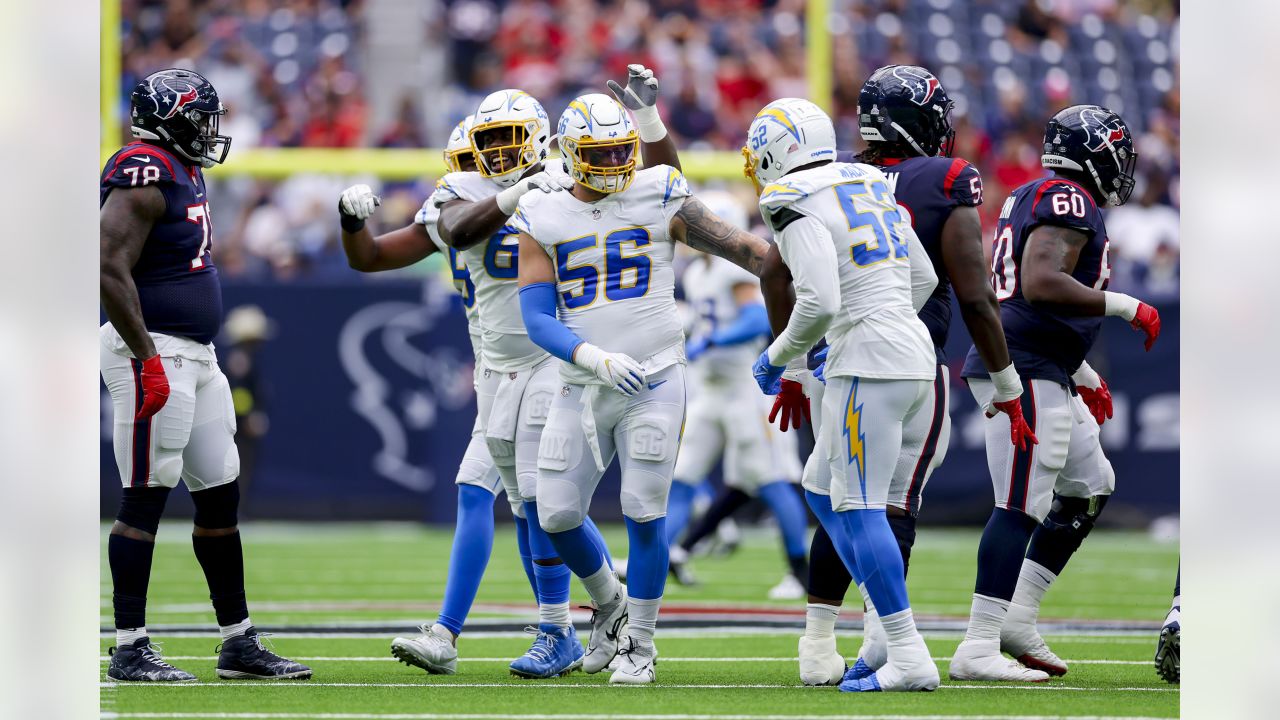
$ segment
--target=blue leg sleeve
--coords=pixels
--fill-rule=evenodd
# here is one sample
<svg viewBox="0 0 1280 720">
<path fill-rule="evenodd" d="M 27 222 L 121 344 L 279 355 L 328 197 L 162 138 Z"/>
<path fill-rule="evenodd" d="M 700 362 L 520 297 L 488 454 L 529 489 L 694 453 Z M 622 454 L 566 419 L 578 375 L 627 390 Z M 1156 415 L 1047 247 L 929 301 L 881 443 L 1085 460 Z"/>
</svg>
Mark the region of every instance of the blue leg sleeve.
<svg viewBox="0 0 1280 720">
<path fill-rule="evenodd" d="M 438 622 L 456 635 L 460 634 L 475 598 L 492 550 L 494 534 L 493 507 L 495 496 L 485 488 L 466 484 L 458 486 L 457 517 L 444 596 Z"/>
<path fill-rule="evenodd" d="M 852 542 L 861 576 L 870 597 L 881 617 L 885 617 L 909 608 L 902 556 L 888 522 L 885 509 L 873 510 L 853 510 L 836 513 Z"/>
<path fill-rule="evenodd" d="M 807 503 L 818 519 L 830 538 L 835 549 L 850 575 L 855 586 L 862 582 L 852 542 L 832 507 L 829 496 L 819 494 L 806 490 L 805 495 Z"/>
<path fill-rule="evenodd" d="M 538 594 L 531 547 L 529 525 L 526 518 L 514 517 L 516 528 L 517 540 L 521 561 L 536 601 Z"/>
<path fill-rule="evenodd" d="M 764 484 L 759 490 L 762 500 L 767 504 L 777 520 L 783 539 L 788 558 L 804 557 L 806 548 L 807 516 L 803 506 L 791 483 L 783 481 Z"/>
<path fill-rule="evenodd" d="M 667 542 L 669 546 L 673 544 L 688 524 L 697 487 L 677 480 L 673 482 L 670 488 L 666 520 Z"/>
<path fill-rule="evenodd" d="M 533 568 L 537 583 L 538 604 L 553 604 L 567 602 L 569 597 L 570 571 L 561 560 L 547 533 L 541 529 L 538 520 L 536 502 L 524 502 L 529 527 L 530 543 L 534 564 Z"/>
<path fill-rule="evenodd" d="M 593 543 L 595 543 L 600 552 L 611 569 L 614 567 L 612 558 L 605 541 L 598 527 L 589 516 L 584 519 L 583 527 L 585 527 Z"/>
<path fill-rule="evenodd" d="M 592 539 L 584 524 L 564 532 L 546 534 L 566 566 L 578 577 L 587 577 L 597 572 L 606 561 L 600 549 Z M 527 508 L 532 504 L 525 504 Z"/>
<path fill-rule="evenodd" d="M 626 517 L 626 525 L 629 539 L 628 592 L 630 597 L 643 600 L 662 598 L 668 573 L 669 549 L 666 538 L 666 518 L 662 517 L 642 524 Z"/>
</svg>

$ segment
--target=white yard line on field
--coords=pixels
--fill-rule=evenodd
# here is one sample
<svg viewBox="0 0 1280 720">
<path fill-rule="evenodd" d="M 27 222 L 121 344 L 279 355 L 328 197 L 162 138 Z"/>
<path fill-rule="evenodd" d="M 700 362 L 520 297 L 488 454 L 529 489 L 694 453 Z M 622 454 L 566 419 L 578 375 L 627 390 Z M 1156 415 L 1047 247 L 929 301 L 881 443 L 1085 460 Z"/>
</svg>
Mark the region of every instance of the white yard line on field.
<svg viewBox="0 0 1280 720">
<path fill-rule="evenodd" d="M 660 637 L 687 639 L 724 638 L 752 638 L 764 636 L 796 637 L 796 628 L 733 626 L 719 630 L 706 628 L 671 628 L 662 630 Z M 1074 635 L 1048 633 L 1043 635 L 1044 639 L 1062 643 L 1154 645 L 1156 633 L 1124 630 L 1111 632 L 1091 632 Z M 338 630 L 326 631 L 322 624 L 308 626 L 307 630 L 295 631 L 287 629 L 272 631 L 277 637 L 295 639 L 388 639 L 395 634 L 381 631 Z M 186 629 L 176 630 L 155 629 L 155 636 L 162 637 L 203 638 L 221 638 L 217 629 L 201 630 Z M 527 638 L 524 631 L 501 631 L 467 630 L 467 639 L 498 639 Z M 962 638 L 965 632 L 937 630 L 922 633 L 928 638 L 940 640 Z M 366 621 L 341 622 L 342 627 L 360 626 Z M 100 638 L 115 638 L 115 631 L 100 631 Z M 386 626 L 388 621 L 369 621 L 373 627 Z M 404 632 L 412 632 L 411 624 L 405 624 Z"/>
<path fill-rule="evenodd" d="M 663 655 L 661 659 L 665 662 L 678 663 L 751 663 L 798 662 L 799 657 L 675 657 Z M 293 660 L 304 662 L 322 661 L 329 662 L 399 662 L 396 658 L 389 656 L 291 656 Z M 1073 659 L 1067 659 L 1063 662 L 1084 665 L 1122 665 L 1145 666 L 1153 664 L 1148 660 Z M 463 656 L 458 659 L 464 662 L 510 663 L 514 658 L 509 657 L 469 657 Z M 165 655 L 165 660 L 178 661 L 212 660 L 214 655 Z M 947 657 L 933 657 L 933 661 L 949 663 L 951 658 Z M 110 656 L 103 655 L 99 657 L 100 662 L 109 662 Z"/>
<path fill-rule="evenodd" d="M 126 683 L 100 682 L 100 688 L 187 688 L 196 687 L 243 688 L 249 686 L 261 689 L 338 687 L 355 688 L 440 689 L 447 688 L 560 689 L 611 689 L 617 687 L 608 683 L 586 684 L 523 682 L 497 683 L 463 683 L 445 682 L 413 683 L 329 683 L 304 681 L 252 681 L 161 683 Z M 1086 687 L 1051 685 L 967 685 L 943 684 L 937 689 L 1060 691 L 1096 692 L 1100 691 L 1178 693 L 1178 688 L 1142 687 Z M 793 684 L 680 684 L 658 683 L 647 687 L 658 689 L 772 689 L 805 690 L 805 686 Z"/>
<path fill-rule="evenodd" d="M 469 713 L 465 714 L 405 713 L 374 714 L 370 713 L 302 713 L 298 712 L 270 713 L 124 713 L 104 712 L 100 717 L 111 720 L 129 718 L 210 718 L 234 720 L 283 720 L 287 719 L 328 720 L 590 720 L 603 717 L 615 720 L 811 720 L 816 717 L 835 717 L 853 720 L 952 720 L 955 715 L 905 715 L 835 714 L 827 716 L 803 715 L 728 714 L 611 714 L 604 716 L 597 714 L 529 714 Z M 1157 720 L 1153 718 L 1134 716 L 1033 716 L 1021 715 L 963 715 L 964 720 Z"/>
</svg>

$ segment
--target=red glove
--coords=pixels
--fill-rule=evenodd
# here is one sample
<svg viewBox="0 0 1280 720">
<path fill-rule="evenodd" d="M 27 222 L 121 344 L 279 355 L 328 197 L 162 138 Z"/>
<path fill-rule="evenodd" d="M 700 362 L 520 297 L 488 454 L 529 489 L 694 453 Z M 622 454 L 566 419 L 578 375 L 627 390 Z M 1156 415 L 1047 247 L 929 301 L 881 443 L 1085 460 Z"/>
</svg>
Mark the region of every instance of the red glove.
<svg viewBox="0 0 1280 720">
<path fill-rule="evenodd" d="M 1076 390 L 1095 419 L 1099 426 L 1113 416 L 1113 407 L 1112 396 L 1104 379 L 1098 377 L 1099 387 L 1093 388 L 1083 385 L 1076 385 Z"/>
<path fill-rule="evenodd" d="M 152 416 L 161 410 L 167 401 L 170 393 L 170 387 L 159 355 L 158 354 L 143 361 L 140 375 L 142 398 L 142 404 L 135 417 L 135 421 L 143 420 Z"/>
<path fill-rule="evenodd" d="M 781 410 L 780 431 L 785 432 L 790 428 L 799 429 L 803 424 L 802 418 L 811 422 L 809 398 L 805 395 L 801 383 L 783 378 L 780 390 L 775 397 L 774 403 L 768 419 L 772 424 Z"/>
<path fill-rule="evenodd" d="M 1152 306 L 1146 303 L 1140 303 L 1134 319 L 1130 324 L 1137 330 L 1142 331 L 1145 335 L 1145 350 L 1149 351 L 1160 334 L 1161 323 L 1158 311 Z"/>
<path fill-rule="evenodd" d="M 1011 441 L 1015 448 L 1019 450 L 1027 449 L 1032 445 L 1038 444 L 1038 440 L 1026 422 L 1021 410 L 1020 399 L 1013 399 L 1008 401 L 992 403 L 993 407 L 1009 416 L 1010 424 Z"/>
</svg>

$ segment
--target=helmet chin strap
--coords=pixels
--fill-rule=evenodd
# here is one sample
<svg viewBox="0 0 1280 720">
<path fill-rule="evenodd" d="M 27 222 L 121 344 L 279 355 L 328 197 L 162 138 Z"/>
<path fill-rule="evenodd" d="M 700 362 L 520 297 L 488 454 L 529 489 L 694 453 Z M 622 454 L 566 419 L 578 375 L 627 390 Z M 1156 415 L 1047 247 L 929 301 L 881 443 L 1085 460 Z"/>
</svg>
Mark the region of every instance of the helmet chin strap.
<svg viewBox="0 0 1280 720">
<path fill-rule="evenodd" d="M 1104 187 L 1099 175 L 1096 170 L 1091 160 L 1086 160 L 1085 165 L 1093 179 L 1096 186 L 1100 192 L 1110 205 L 1119 205 L 1119 195 L 1114 191 L 1109 191 Z"/>
<path fill-rule="evenodd" d="M 897 122 L 891 122 L 891 125 L 900 136 L 905 139 L 914 150 L 921 156 L 926 156 L 928 155 L 909 133 L 904 130 Z"/>
</svg>

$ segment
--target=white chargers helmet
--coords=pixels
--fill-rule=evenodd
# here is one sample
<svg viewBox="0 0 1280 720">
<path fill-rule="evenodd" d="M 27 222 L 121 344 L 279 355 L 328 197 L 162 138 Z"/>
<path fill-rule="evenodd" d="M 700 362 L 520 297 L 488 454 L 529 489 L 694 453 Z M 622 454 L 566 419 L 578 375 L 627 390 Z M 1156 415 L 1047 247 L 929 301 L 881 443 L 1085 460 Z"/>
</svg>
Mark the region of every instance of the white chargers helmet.
<svg viewBox="0 0 1280 720">
<path fill-rule="evenodd" d="M 558 127 L 558 143 L 569 175 L 578 183 L 590 189 L 603 193 L 614 193 L 624 191 L 633 180 L 636 172 L 639 137 L 629 114 L 615 98 L 599 93 L 581 95 L 572 101 L 561 116 Z"/>
<path fill-rule="evenodd" d="M 783 98 L 767 104 L 756 116 L 749 127 L 747 143 L 742 150 L 745 161 L 744 174 L 754 182 L 758 193 L 767 184 L 798 167 L 822 160 L 835 160 L 836 146 L 834 124 L 827 114 L 811 101 L 797 98 Z"/>
<path fill-rule="evenodd" d="M 467 115 L 452 131 L 444 151 L 444 161 L 448 172 L 455 172 L 474 171 L 477 167 L 476 157 L 471 145 L 470 131 L 474 124 L 475 115 Z"/>
<path fill-rule="evenodd" d="M 528 168 L 545 159 L 548 155 L 551 136 L 549 119 L 542 105 L 533 97 L 521 90 L 505 89 L 490 94 L 481 102 L 475 113 L 469 136 L 480 174 L 504 187 L 509 187 L 517 182 Z"/>
</svg>

